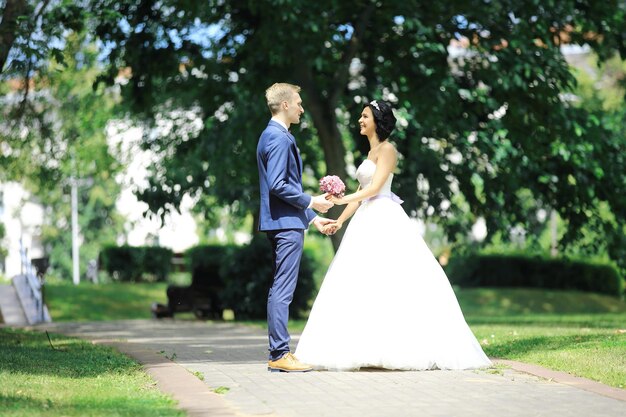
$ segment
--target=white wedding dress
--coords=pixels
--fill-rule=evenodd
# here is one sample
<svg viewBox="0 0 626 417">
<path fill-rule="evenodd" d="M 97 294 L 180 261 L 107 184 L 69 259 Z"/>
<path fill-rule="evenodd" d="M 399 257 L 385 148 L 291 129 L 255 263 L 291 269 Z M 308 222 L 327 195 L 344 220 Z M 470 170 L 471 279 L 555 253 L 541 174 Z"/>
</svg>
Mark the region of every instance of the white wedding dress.
<svg viewBox="0 0 626 417">
<path fill-rule="evenodd" d="M 317 369 L 340 370 L 357 370 L 364 367 L 410 370 L 445 369 L 471 369 L 491 366 L 490 362 L 466 323 L 454 293 L 443 270 L 391 192 L 392 173 L 376 198 L 362 202 L 346 229 L 342 242 L 328 270 L 312 309 L 306 326 L 299 340 L 295 354 L 300 361 L 312 365 Z M 369 186 L 376 168 L 374 161 L 366 159 L 355 173 L 363 189 Z"/>
</svg>

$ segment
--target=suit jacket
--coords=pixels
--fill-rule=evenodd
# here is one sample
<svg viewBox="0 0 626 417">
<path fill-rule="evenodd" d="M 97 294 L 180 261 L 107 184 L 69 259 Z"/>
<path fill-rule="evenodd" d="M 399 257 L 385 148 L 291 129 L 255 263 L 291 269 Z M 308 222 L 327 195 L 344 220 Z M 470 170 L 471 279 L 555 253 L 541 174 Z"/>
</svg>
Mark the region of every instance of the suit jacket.
<svg viewBox="0 0 626 417">
<path fill-rule="evenodd" d="M 294 137 L 281 125 L 271 119 L 267 126 L 260 136 L 257 148 L 257 157 L 260 185 L 260 214 L 259 231 L 267 231 L 289 229 L 306 229 L 315 216 L 314 211 L 308 208 L 312 197 L 302 191 L 302 161 Z"/>
</svg>

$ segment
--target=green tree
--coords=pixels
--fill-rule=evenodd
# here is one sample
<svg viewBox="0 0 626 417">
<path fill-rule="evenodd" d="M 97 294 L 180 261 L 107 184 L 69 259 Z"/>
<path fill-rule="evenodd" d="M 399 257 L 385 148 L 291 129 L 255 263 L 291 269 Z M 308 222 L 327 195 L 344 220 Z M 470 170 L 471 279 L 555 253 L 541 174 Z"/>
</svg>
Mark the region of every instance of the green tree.
<svg viewBox="0 0 626 417">
<path fill-rule="evenodd" d="M 4 258 L 6 257 L 7 253 L 7 248 L 6 250 L 4 239 L 6 235 L 6 230 L 4 224 L 0 223 L 0 262 L 4 263 Z"/>
<path fill-rule="evenodd" d="M 50 60 L 53 55 L 61 63 L 63 55 L 63 38 L 66 31 L 80 31 L 84 25 L 86 17 L 85 2 L 81 1 L 59 0 L 0 0 L 0 14 L 2 18 L 0 22 L 0 76 L 5 77 L 18 75 L 23 78 L 28 79 Z"/>
<path fill-rule="evenodd" d="M 527 224 L 537 207 L 554 208 L 571 225 L 564 241 L 571 241 L 604 202 L 621 223 L 626 215 L 622 156 L 623 140 L 612 127 L 603 125 L 597 113 L 573 105 L 563 98 L 576 84 L 560 48 L 563 43 L 588 44 L 603 61 L 617 51 L 625 54 L 625 7 L 622 1 L 597 2 L 528 0 L 491 2 L 479 0 L 427 3 L 416 1 L 246 1 L 172 2 L 96 0 L 92 2 L 98 36 L 110 45 L 109 72 L 103 79 L 112 82 L 121 66 L 129 67 L 132 75 L 122 92 L 137 113 L 152 121 L 179 109 L 193 110 L 204 123 L 195 136 L 186 138 L 177 129 L 145 144 L 163 157 L 163 164 L 153 169 L 151 184 L 141 196 L 156 213 L 169 204 L 176 206 L 185 192 L 201 196 L 209 202 L 203 207 L 228 204 L 243 212 L 257 209 L 255 150 L 257 137 L 269 117 L 264 107 L 263 92 L 270 83 L 281 80 L 301 84 L 307 118 L 296 133 L 311 185 L 325 172 L 346 176 L 352 160 L 359 162 L 367 153 L 367 143 L 357 134 L 356 121 L 364 103 L 375 98 L 390 99 L 400 111 L 400 129 L 393 137 L 402 155 L 396 186 L 409 212 L 443 222 L 452 236 L 468 227 L 476 216 L 484 215 L 490 232 Z M 536 204 L 528 208 L 528 190 Z"/>
<path fill-rule="evenodd" d="M 578 82 L 575 92 L 577 99 L 576 105 L 591 112 L 597 116 L 599 124 L 603 125 L 613 133 L 617 146 L 622 150 L 626 144 L 626 129 L 625 125 L 626 117 L 626 61 L 616 55 L 605 61 L 601 66 L 597 66 L 598 58 L 595 54 L 587 54 L 585 59 L 577 64 L 575 74 Z M 626 277 L 626 224 L 620 214 L 614 213 L 614 206 L 604 203 L 598 203 L 598 210 L 592 214 L 582 230 L 581 236 L 576 245 L 576 249 L 585 254 L 608 254 L 610 258 L 615 259 Z M 605 173 L 600 167 L 598 172 L 607 175 L 617 175 L 617 181 L 624 181 L 624 175 L 616 171 Z M 624 160 L 622 152 L 617 152 L 612 158 L 618 159 L 622 164 Z M 626 197 L 621 196 L 622 203 Z"/>
<path fill-rule="evenodd" d="M 89 259 L 96 259 L 103 244 L 115 242 L 122 230 L 122 219 L 114 208 L 120 189 L 114 178 L 122 167 L 111 155 L 105 132 L 106 124 L 114 119 L 115 90 L 102 88 L 94 91 L 93 86 L 100 69 L 97 62 L 98 49 L 83 35 L 71 32 L 66 35 L 62 64 L 54 59 L 46 64 L 46 69 L 32 78 L 33 90 L 28 93 L 28 108 L 20 117 L 8 118 L 0 126 L 0 134 L 4 143 L 16 145 L 3 155 L 3 178 L 21 182 L 33 193 L 44 207 L 45 218 L 42 232 L 45 249 L 50 258 L 50 273 L 60 277 L 71 277 L 71 224 L 70 183 L 72 178 L 83 179 L 79 190 L 79 222 L 81 241 L 81 269 L 83 273 Z M 22 104 L 22 100 L 11 100 L 16 96 L 21 96 L 23 92 L 18 90 L 6 94 L 3 99 L 8 104 L 4 110 L 10 115 Z"/>
</svg>

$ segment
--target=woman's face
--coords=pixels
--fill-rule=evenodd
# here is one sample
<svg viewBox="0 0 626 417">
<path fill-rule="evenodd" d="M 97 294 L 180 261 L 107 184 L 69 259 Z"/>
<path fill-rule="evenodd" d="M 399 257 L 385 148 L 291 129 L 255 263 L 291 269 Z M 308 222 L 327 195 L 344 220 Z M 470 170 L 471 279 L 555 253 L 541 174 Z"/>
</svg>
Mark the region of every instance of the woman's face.
<svg viewBox="0 0 626 417">
<path fill-rule="evenodd" d="M 371 134 L 375 133 L 376 126 L 371 108 L 367 105 L 363 110 L 360 117 L 358 121 L 360 128 L 360 135 L 364 135 L 369 137 Z"/>
</svg>

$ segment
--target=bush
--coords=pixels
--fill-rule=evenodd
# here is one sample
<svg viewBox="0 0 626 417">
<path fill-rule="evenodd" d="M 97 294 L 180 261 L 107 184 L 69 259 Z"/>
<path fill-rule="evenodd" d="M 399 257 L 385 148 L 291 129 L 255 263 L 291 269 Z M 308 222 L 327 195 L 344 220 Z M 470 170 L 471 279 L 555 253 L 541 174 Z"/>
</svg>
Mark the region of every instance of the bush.
<svg viewBox="0 0 626 417">
<path fill-rule="evenodd" d="M 202 245 L 191 248 L 185 252 L 185 256 L 188 267 L 192 277 L 192 286 L 199 288 L 197 289 L 208 288 L 223 287 L 224 283 L 220 271 L 222 263 L 236 252 L 239 247 L 232 245 Z"/>
<path fill-rule="evenodd" d="M 143 273 L 147 274 L 150 276 L 155 277 L 156 282 L 165 282 L 172 270 L 172 263 L 173 253 L 171 249 L 162 247 L 142 247 L 143 251 Z"/>
<path fill-rule="evenodd" d="M 268 293 L 273 280 L 272 255 L 271 245 L 265 235 L 256 235 L 249 245 L 240 248 L 224 259 L 220 273 L 225 284 L 223 298 L 226 305 L 233 310 L 237 319 L 266 319 Z M 290 309 L 290 317 L 298 318 L 310 308 L 309 304 L 315 287 L 313 278 L 314 264 L 312 256 L 305 250 L 302 258 L 298 282 Z"/>
<path fill-rule="evenodd" d="M 166 281 L 169 274 L 172 268 L 172 260 L 173 254 L 171 249 L 159 247 L 107 246 L 100 253 L 100 268 L 106 271 L 112 279 L 127 282 L 155 281 L 160 282 Z"/>
<path fill-rule="evenodd" d="M 531 287 L 553 289 L 575 290 L 602 293 L 620 297 L 624 290 L 624 283 L 616 268 L 609 264 L 597 262 L 579 261 L 513 254 L 475 254 L 461 257 L 452 258 L 446 270 L 451 283 L 464 287 Z"/>
<path fill-rule="evenodd" d="M 213 318 L 218 319 L 222 318 L 225 306 L 223 297 L 224 287 L 224 281 L 220 274 L 221 264 L 237 250 L 237 246 L 200 245 L 185 251 L 185 259 L 187 267 L 191 274 L 191 285 L 187 286 L 171 285 L 167 287 L 168 307 L 168 314 L 185 311 L 192 311 L 200 318 Z"/>
</svg>

